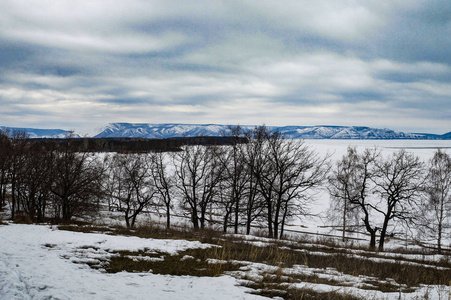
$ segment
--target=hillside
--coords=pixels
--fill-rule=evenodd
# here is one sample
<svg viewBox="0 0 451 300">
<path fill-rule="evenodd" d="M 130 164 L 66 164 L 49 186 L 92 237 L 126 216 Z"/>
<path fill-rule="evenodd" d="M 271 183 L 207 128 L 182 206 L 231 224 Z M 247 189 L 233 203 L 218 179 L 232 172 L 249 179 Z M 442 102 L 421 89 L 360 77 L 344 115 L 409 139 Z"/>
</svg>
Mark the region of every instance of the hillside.
<svg viewBox="0 0 451 300">
<path fill-rule="evenodd" d="M 18 131 L 24 132 L 27 134 L 29 138 L 65 138 L 69 136 L 74 137 L 79 137 L 79 135 L 75 134 L 72 133 L 72 131 L 59 129 L 47 129 L 25 128 L 18 128 L 14 127 L 0 126 L 0 131 L 7 131 L 11 132 Z"/>
<path fill-rule="evenodd" d="M 451 132 L 442 135 L 427 133 L 411 133 L 399 132 L 386 128 L 384 129 L 360 126 L 327 126 L 319 125 L 317 126 L 267 126 L 272 130 L 278 130 L 288 138 L 301 139 L 332 139 L 373 140 L 413 139 L 418 140 L 447 140 L 451 139 Z M 158 139 L 164 139 L 186 137 L 215 137 L 222 136 L 228 129 L 230 125 L 212 124 L 188 124 L 170 123 L 162 124 L 140 123 L 110 123 L 93 136 L 95 138 L 135 138 Z M 4 130 L 9 129 L 10 131 L 19 130 L 27 133 L 30 138 L 64 138 L 70 135 L 75 138 L 79 138 L 81 136 L 70 131 L 59 129 L 14 128 L 12 127 L 0 126 L 0 130 Z M 245 130 L 251 130 L 255 128 L 255 125 L 239 125 Z"/>
<path fill-rule="evenodd" d="M 278 130 L 288 138 L 303 139 L 451 139 L 451 134 L 439 135 L 420 133 L 411 133 L 397 132 L 390 129 L 381 129 L 368 127 L 350 126 L 286 126 L 282 127 L 268 126 L 271 130 Z M 228 129 L 228 125 L 210 124 L 154 124 L 122 123 L 111 123 L 104 128 L 96 137 L 122 137 L 159 138 L 163 138 L 203 136 L 219 136 Z M 249 130 L 255 128 L 255 125 L 244 125 L 242 129 Z"/>
</svg>

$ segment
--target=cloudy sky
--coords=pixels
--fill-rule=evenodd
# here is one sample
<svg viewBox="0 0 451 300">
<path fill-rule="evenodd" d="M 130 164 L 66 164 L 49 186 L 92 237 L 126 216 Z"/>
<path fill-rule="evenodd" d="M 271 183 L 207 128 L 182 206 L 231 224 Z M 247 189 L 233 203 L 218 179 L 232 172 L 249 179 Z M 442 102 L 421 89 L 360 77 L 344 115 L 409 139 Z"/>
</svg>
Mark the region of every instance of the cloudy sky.
<svg viewBox="0 0 451 300">
<path fill-rule="evenodd" d="M 110 122 L 252 124 L 281 125 L 355 125 L 385 128 L 411 132 L 428 132 L 441 134 L 451 131 L 451 1 L 447 0 L 370 0 L 366 1 L 318 0 L 253 1 L 247 0 L 166 1 L 148 0 L 57 0 L 0 0 L 0 126 L 73 129 L 79 132 L 89 132 Z"/>
</svg>

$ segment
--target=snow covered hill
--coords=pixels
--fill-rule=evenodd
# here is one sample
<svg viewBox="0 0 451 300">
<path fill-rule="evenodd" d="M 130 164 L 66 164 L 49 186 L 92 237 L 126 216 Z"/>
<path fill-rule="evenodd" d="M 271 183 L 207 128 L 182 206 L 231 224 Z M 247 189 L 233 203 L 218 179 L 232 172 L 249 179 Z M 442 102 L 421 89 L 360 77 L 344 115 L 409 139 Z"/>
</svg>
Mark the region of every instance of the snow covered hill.
<svg viewBox="0 0 451 300">
<path fill-rule="evenodd" d="M 189 137 L 198 136 L 218 136 L 222 135 L 222 131 L 227 129 L 228 126 L 211 124 L 207 125 L 187 124 L 144 124 L 122 123 L 111 123 L 106 126 L 104 130 L 94 137 L 131 137 L 154 138 L 164 138 L 181 137 L 185 136 Z"/>
<path fill-rule="evenodd" d="M 30 138 L 64 138 L 70 135 L 71 131 L 59 129 L 46 129 L 24 128 L 17 128 L 2 126 L 0 126 L 0 131 L 5 131 L 9 129 L 10 132 L 17 131 L 22 131 L 26 133 Z M 80 136 L 76 134 L 72 134 L 72 137 L 78 137 Z"/>
<path fill-rule="evenodd" d="M 382 129 L 366 127 L 346 126 L 287 126 L 283 127 L 267 127 L 273 130 L 279 130 L 281 133 L 290 138 L 309 139 L 449 139 L 451 136 L 416 133 L 410 133 L 398 132 L 388 129 Z M 110 123 L 98 134 L 94 137 L 130 137 L 153 138 L 164 138 L 202 136 L 221 136 L 222 132 L 227 130 L 228 125 L 208 124 L 150 124 L 116 123 Z M 243 129 L 251 129 L 255 127 L 254 125 L 244 125 Z"/>
<path fill-rule="evenodd" d="M 303 139 L 371 139 L 375 140 L 392 139 L 445 140 L 451 140 L 451 132 L 441 135 L 422 133 L 411 133 L 397 132 L 390 129 L 383 129 L 367 127 L 349 126 L 285 126 L 281 127 L 267 126 L 271 130 L 278 130 L 288 138 Z M 182 124 L 176 123 L 158 124 L 136 123 L 110 123 L 102 129 L 93 137 L 100 138 L 118 137 L 163 138 L 209 136 L 220 136 L 228 130 L 229 125 L 211 124 Z M 30 138 L 66 138 L 72 131 L 57 129 L 14 128 L 12 127 L 0 126 L 0 130 L 10 129 L 10 131 L 19 130 L 26 132 Z M 252 130 L 256 125 L 240 125 L 246 130 Z M 81 136 L 73 134 L 71 136 L 77 138 Z"/>
</svg>

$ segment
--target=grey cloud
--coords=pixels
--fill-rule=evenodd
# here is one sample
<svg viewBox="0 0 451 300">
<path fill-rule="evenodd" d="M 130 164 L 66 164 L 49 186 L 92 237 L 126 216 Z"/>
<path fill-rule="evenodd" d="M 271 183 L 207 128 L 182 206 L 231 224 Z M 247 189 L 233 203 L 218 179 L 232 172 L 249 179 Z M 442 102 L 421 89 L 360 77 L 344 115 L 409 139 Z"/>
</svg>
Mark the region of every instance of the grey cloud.
<svg viewBox="0 0 451 300">
<path fill-rule="evenodd" d="M 451 4 L 447 1 L 325 1 L 287 1 L 282 4 L 271 1 L 180 1 L 175 4 L 164 1 L 106 1 L 63 1 L 45 7 L 37 2 L 19 1 L 5 1 L 6 9 L 0 10 L 0 103 L 5 109 L 0 115 L 3 120 L 14 120 L 14 114 L 21 110 L 35 122 L 64 126 L 100 125 L 109 122 L 203 122 L 281 125 L 311 125 L 323 123 L 324 119 L 336 122 L 350 122 L 342 125 L 371 125 L 386 122 L 385 127 L 406 126 L 408 119 L 414 129 L 421 120 L 435 120 L 430 129 L 443 131 L 450 114 L 448 102 L 451 96 L 450 26 Z"/>
</svg>

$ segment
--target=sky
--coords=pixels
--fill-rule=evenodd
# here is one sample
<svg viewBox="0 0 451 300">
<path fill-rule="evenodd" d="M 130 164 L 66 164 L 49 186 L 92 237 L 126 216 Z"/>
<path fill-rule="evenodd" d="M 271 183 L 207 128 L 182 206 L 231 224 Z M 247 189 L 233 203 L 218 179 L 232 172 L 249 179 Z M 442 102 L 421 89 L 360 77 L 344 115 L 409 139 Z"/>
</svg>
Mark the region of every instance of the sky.
<svg viewBox="0 0 451 300">
<path fill-rule="evenodd" d="M 315 0 L 256 1 L 240 0 L 173 1 L 139 0 L 70 0 L 0 0 L 0 125 L 14 127 L 53 128 L 70 129 L 80 133 L 92 133 L 111 122 L 268 125 L 327 125 L 366 126 L 410 132 L 425 132 L 443 134 L 451 131 L 451 1 L 447 0 L 362 0 Z"/>
</svg>

